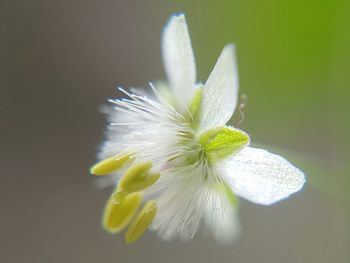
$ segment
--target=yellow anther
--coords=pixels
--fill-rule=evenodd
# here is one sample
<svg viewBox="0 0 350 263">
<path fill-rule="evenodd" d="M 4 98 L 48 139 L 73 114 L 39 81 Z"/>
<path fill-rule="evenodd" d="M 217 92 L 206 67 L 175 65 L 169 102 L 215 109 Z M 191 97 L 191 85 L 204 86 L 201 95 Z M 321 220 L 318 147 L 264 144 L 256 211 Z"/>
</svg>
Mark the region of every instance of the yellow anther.
<svg viewBox="0 0 350 263">
<path fill-rule="evenodd" d="M 115 202 L 114 198 L 110 198 L 107 203 L 104 211 L 103 222 L 103 226 L 105 230 L 111 233 L 115 233 L 121 230 L 127 226 L 136 213 L 141 203 L 142 199 L 142 195 L 139 193 L 132 193 L 125 196 L 120 199 L 118 203 Z"/>
<path fill-rule="evenodd" d="M 118 187 L 118 192 L 133 192 L 142 190 L 153 184 L 159 179 L 160 175 L 159 173 L 152 173 L 154 174 L 149 173 L 149 171 L 152 166 L 152 162 L 147 162 L 143 163 L 137 164 L 128 169 L 124 176 L 121 178 Z"/>
<path fill-rule="evenodd" d="M 128 187 L 131 184 L 143 177 L 149 170 L 152 166 L 152 162 L 148 161 L 150 162 L 139 163 L 134 165 L 128 169 L 124 176 L 120 179 L 119 183 L 119 187 L 120 189 L 124 189 Z"/>
<path fill-rule="evenodd" d="M 137 214 L 135 218 L 130 225 L 125 235 L 125 239 L 126 243 L 131 243 L 137 240 L 146 230 L 151 223 L 152 223 L 157 211 L 156 201 L 148 201 L 144 206 L 141 211 Z"/>
<path fill-rule="evenodd" d="M 124 166 L 127 162 L 132 160 L 133 158 L 131 154 L 127 154 L 123 153 L 106 159 L 99 162 L 93 166 L 90 170 L 91 174 L 93 174 L 99 176 L 108 174 L 113 172 L 119 169 Z"/>
<path fill-rule="evenodd" d="M 148 187 L 156 182 L 160 177 L 160 173 L 154 173 L 156 174 L 151 174 L 147 175 L 142 178 L 139 178 L 139 180 L 136 180 L 130 184 L 125 188 L 125 190 L 131 192 L 140 191 L 147 188 Z"/>
<path fill-rule="evenodd" d="M 119 191 L 118 190 L 112 194 L 110 198 L 114 201 L 115 204 L 118 204 L 122 202 L 124 198 L 128 193 L 127 192 Z"/>
</svg>

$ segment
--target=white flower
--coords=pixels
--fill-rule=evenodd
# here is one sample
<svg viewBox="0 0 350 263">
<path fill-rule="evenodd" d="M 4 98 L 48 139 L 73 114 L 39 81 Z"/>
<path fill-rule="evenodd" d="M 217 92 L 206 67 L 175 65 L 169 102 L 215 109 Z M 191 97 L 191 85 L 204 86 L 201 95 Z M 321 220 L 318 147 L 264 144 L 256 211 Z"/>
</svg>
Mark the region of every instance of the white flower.
<svg viewBox="0 0 350 263">
<path fill-rule="evenodd" d="M 103 225 L 110 232 L 118 232 L 129 226 L 125 236 L 127 242 L 132 242 L 142 235 L 149 225 L 165 239 L 170 239 L 176 236 L 186 239 L 192 238 L 200 225 L 208 225 L 211 233 L 220 241 L 229 241 L 235 238 L 239 230 L 237 218 L 237 200 L 236 195 L 258 204 L 269 205 L 285 198 L 301 189 L 304 183 L 303 173 L 281 157 L 264 150 L 249 147 L 250 138 L 246 133 L 233 127 L 225 126 L 233 114 L 237 103 L 238 91 L 238 80 L 234 46 L 230 44 L 225 46 L 205 85 L 197 83 L 194 57 L 184 15 L 172 16 L 164 30 L 162 42 L 162 52 L 169 84 L 151 85 L 153 93 L 142 91 L 131 92 L 120 89 L 128 98 L 111 100 L 114 105 L 114 110 L 110 111 L 110 124 L 105 142 L 99 156 L 102 160 L 90 170 L 95 175 L 111 174 L 117 185 L 115 192 L 108 201 L 105 209 Z M 147 201 L 139 212 L 139 208 L 143 201 Z"/>
</svg>

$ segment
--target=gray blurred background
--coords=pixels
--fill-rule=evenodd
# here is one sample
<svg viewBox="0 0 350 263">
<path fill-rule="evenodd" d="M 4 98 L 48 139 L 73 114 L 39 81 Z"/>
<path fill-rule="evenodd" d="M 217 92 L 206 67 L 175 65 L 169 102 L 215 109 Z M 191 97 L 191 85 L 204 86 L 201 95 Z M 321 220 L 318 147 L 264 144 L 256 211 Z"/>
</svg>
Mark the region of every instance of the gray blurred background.
<svg viewBox="0 0 350 263">
<path fill-rule="evenodd" d="M 119 1 L 115 0 L 89 1 L 71 1 L 63 0 L 41 1 L 1 0 L 0 5 L 0 134 L 1 172 L 0 195 L 0 262 L 9 262 L 238 262 L 283 263 L 302 262 L 350 262 L 349 213 L 350 209 L 349 140 L 350 123 L 348 119 L 350 39 L 350 1 L 255 0 L 241 1 Z M 102 140 L 105 121 L 98 109 L 108 98 L 118 96 L 115 87 L 146 86 L 149 81 L 165 78 L 160 55 L 160 34 L 165 23 L 173 12 L 186 12 L 197 63 L 199 79 L 205 80 L 222 48 L 228 41 L 237 43 L 241 92 L 249 96 L 242 126 L 251 135 L 254 142 L 270 146 L 276 152 L 283 154 L 306 173 L 308 181 L 304 191 L 285 201 L 271 207 L 264 207 L 241 201 L 242 238 L 236 243 L 228 246 L 221 246 L 211 239 L 199 235 L 189 243 L 160 241 L 153 233 L 148 233 L 135 244 L 125 246 L 122 235 L 115 236 L 104 233 L 100 226 L 101 214 L 111 189 L 97 190 L 87 170 L 95 161 L 95 154 Z"/>
</svg>

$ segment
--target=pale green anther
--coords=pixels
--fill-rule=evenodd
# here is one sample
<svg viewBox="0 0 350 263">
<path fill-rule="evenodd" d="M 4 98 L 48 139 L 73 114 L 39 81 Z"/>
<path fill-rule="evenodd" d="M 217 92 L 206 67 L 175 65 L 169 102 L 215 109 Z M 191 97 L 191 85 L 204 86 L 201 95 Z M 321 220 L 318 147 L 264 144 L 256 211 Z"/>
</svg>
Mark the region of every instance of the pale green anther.
<svg viewBox="0 0 350 263">
<path fill-rule="evenodd" d="M 202 87 L 198 87 L 195 92 L 194 96 L 189 106 L 189 112 L 190 112 L 194 128 L 196 128 L 198 124 L 200 116 L 202 99 L 203 93 L 203 89 Z"/>
<path fill-rule="evenodd" d="M 219 127 L 211 129 L 205 132 L 200 136 L 199 141 L 203 148 L 205 154 L 208 159 L 211 163 L 218 161 L 225 158 L 229 156 L 243 147 L 249 144 L 249 136 L 245 133 L 243 131 L 226 126 L 222 127 Z"/>
<path fill-rule="evenodd" d="M 125 174 L 121 179 L 119 183 L 118 188 L 116 195 L 119 196 L 124 192 L 134 192 L 142 190 L 148 187 L 153 184 L 159 179 L 160 175 L 160 173 L 150 173 L 149 170 L 150 170 L 152 166 L 152 162 L 144 162 L 146 163 L 142 163 L 136 164 L 129 168 Z"/>
<path fill-rule="evenodd" d="M 115 233 L 120 231 L 126 227 L 130 222 L 136 213 L 142 201 L 142 197 L 141 193 L 131 193 L 131 194 L 123 196 L 118 203 L 115 203 L 115 200 L 112 198 L 109 199 L 106 204 L 103 216 L 103 221 L 102 223 L 105 230 L 111 233 Z"/>
<path fill-rule="evenodd" d="M 128 244 L 129 243 L 133 242 L 140 238 L 147 229 L 149 225 L 153 222 L 154 217 L 156 216 L 157 210 L 157 206 L 155 201 L 151 199 L 151 201 L 146 202 L 144 206 L 141 210 L 135 217 L 131 223 L 125 235 L 125 240 Z"/>
<path fill-rule="evenodd" d="M 138 177 L 142 177 L 143 176 L 149 171 L 152 166 L 152 162 L 148 161 L 149 162 L 139 163 L 135 164 L 129 168 L 119 182 L 119 187 L 120 189 L 124 189 L 128 187 L 127 186 L 133 183 Z"/>
<path fill-rule="evenodd" d="M 117 204 L 121 203 L 123 199 L 128 193 L 123 191 L 117 190 L 111 195 L 110 199 L 111 197 L 111 201 L 112 199 L 114 203 Z"/>
<path fill-rule="evenodd" d="M 131 153 L 124 153 L 117 155 L 103 160 L 94 165 L 90 170 L 90 172 L 94 175 L 101 176 L 112 173 L 123 167 L 125 165 L 133 160 L 133 157 Z"/>
<path fill-rule="evenodd" d="M 125 189 L 130 192 L 140 191 L 147 188 L 156 182 L 160 177 L 160 173 L 153 173 L 155 174 L 151 174 L 144 176 L 141 177 L 136 180 Z"/>
</svg>

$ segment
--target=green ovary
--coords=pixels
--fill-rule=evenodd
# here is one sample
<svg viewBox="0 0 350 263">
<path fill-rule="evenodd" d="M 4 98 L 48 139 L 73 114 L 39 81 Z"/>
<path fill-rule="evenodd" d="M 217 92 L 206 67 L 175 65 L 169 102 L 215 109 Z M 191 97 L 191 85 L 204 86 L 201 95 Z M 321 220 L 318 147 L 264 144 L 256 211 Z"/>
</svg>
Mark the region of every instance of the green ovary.
<svg viewBox="0 0 350 263">
<path fill-rule="evenodd" d="M 214 163 L 228 157 L 239 150 L 248 145 L 250 141 L 249 136 L 245 133 L 243 131 L 226 126 L 211 129 L 204 132 L 199 138 L 199 142 L 203 149 L 204 153 L 210 164 Z"/>
</svg>

